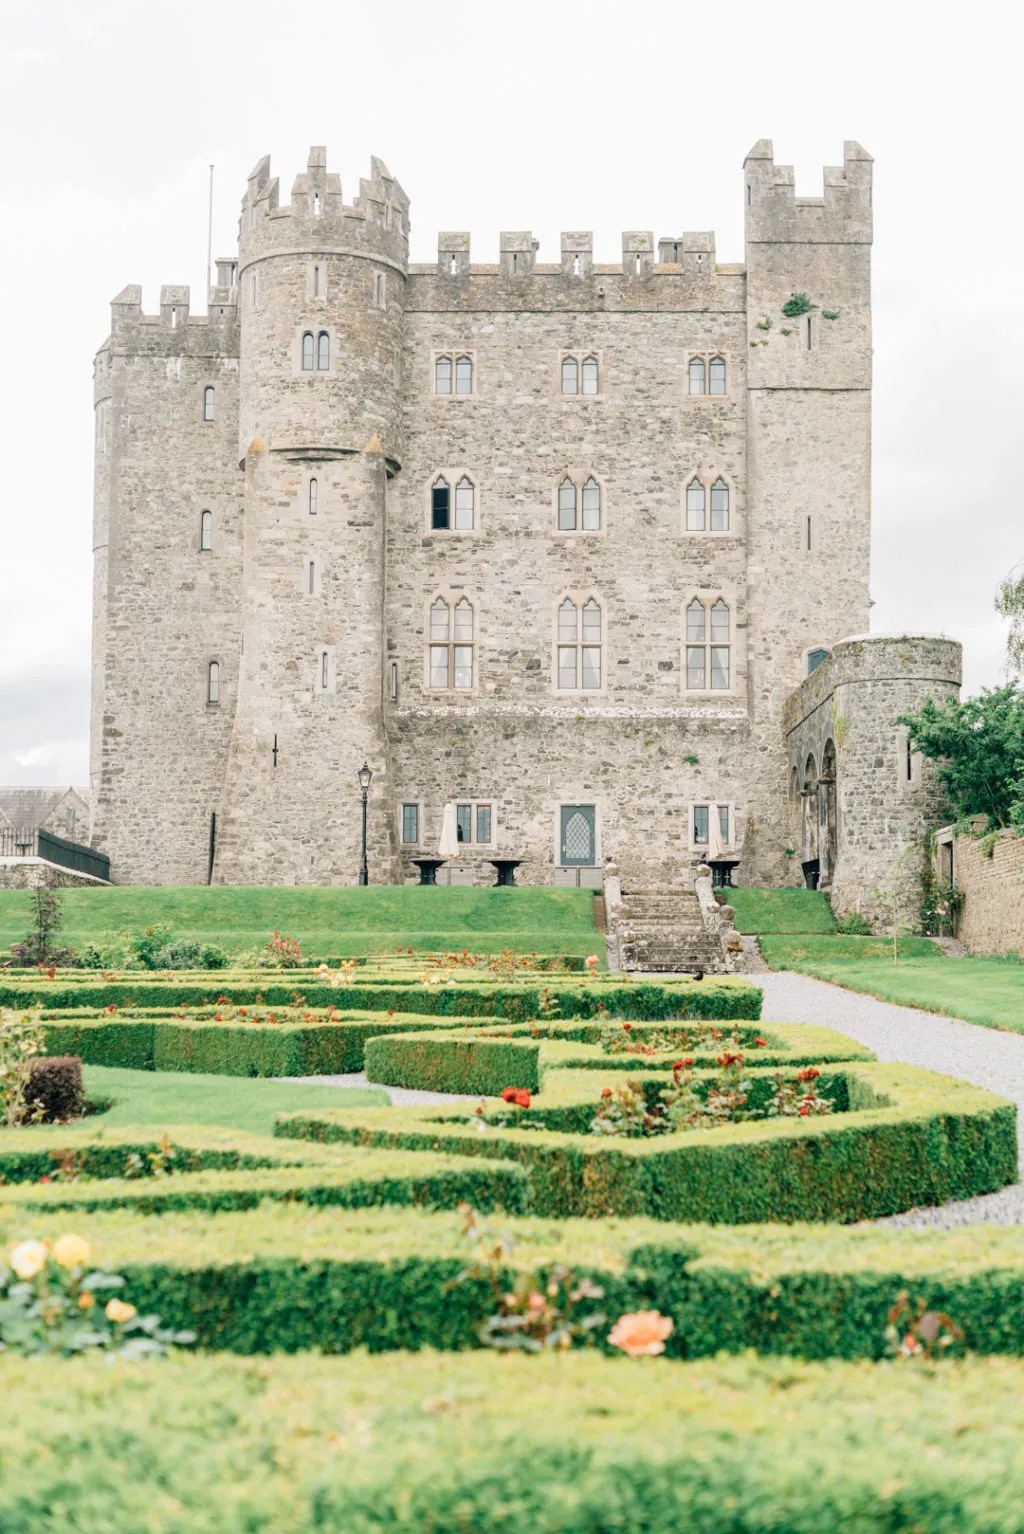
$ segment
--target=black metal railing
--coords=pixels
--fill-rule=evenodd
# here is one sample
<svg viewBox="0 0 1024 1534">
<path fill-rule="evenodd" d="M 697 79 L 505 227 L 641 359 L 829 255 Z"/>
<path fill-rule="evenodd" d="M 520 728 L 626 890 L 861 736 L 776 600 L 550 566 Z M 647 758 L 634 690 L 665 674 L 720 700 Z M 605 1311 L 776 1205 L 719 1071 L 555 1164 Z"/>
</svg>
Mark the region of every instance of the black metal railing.
<svg viewBox="0 0 1024 1534">
<path fill-rule="evenodd" d="M 0 828 L 0 857 L 39 857 L 58 866 L 110 882 L 110 861 L 107 856 L 90 848 L 54 835 L 44 830 L 33 831 L 26 828 Z"/>
</svg>

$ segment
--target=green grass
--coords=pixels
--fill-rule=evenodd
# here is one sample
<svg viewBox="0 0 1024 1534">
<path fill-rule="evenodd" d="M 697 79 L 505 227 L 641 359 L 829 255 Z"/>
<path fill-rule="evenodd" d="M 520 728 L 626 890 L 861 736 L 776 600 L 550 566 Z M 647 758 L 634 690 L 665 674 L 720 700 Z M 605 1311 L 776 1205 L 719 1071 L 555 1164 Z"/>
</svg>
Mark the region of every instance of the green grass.
<svg viewBox="0 0 1024 1534">
<path fill-rule="evenodd" d="M 835 931 L 835 924 L 827 898 L 819 892 L 806 889 L 736 889 L 728 890 L 729 901 L 736 913 L 736 928 L 742 934 L 781 933 L 829 933 Z"/>
<path fill-rule="evenodd" d="M 388 1095 L 378 1088 L 346 1089 L 306 1083 L 228 1077 L 216 1075 L 166 1073 L 88 1066 L 83 1075 L 89 1098 L 113 1099 L 114 1106 L 100 1116 L 90 1116 L 77 1126 L 84 1133 L 93 1133 L 100 1125 L 111 1128 L 144 1127 L 162 1128 L 177 1124 L 222 1126 L 270 1136 L 277 1115 L 314 1109 L 387 1106 Z"/>
<path fill-rule="evenodd" d="M 773 970 L 793 970 L 889 1001 L 1007 1031 L 1024 1032 L 1024 966 L 1006 959 L 949 957 L 927 939 L 900 939 L 898 963 L 893 963 L 891 943 L 883 939 L 768 936 L 760 942 L 764 958 Z"/>
<path fill-rule="evenodd" d="M 604 940 L 593 925 L 593 895 L 587 890 L 397 887 L 368 888 L 124 887 L 64 891 L 62 941 L 73 947 L 110 944 L 126 931 L 139 932 L 150 926 L 167 926 L 174 936 L 217 944 L 228 950 L 261 948 L 275 929 L 298 939 L 307 954 L 353 956 L 410 947 L 423 952 L 467 948 L 474 952 L 496 952 L 506 948 L 522 953 L 604 954 Z M 0 949 L 24 938 L 30 923 L 30 896 L 26 891 L 0 891 Z"/>
</svg>

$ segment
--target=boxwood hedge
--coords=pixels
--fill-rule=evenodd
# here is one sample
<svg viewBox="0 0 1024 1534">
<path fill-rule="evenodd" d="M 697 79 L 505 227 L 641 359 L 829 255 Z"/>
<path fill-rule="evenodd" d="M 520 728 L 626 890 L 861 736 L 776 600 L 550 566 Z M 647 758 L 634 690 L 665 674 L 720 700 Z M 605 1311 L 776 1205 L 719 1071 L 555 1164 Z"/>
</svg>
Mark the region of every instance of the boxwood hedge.
<svg viewBox="0 0 1024 1534">
<path fill-rule="evenodd" d="M 631 1019 L 755 1019 L 760 1016 L 762 994 L 759 988 L 735 977 L 657 982 L 588 981 L 558 977 L 545 986 L 533 978 L 512 984 L 447 977 L 439 972 L 428 981 L 383 979 L 378 983 L 359 982 L 337 988 L 284 973 L 238 976 L 215 973 L 200 981 L 142 973 L 106 982 L 101 980 L 0 980 L 0 1007 L 17 1008 L 38 1005 L 49 1011 L 84 1007 L 177 1005 L 209 1006 L 221 995 L 231 1004 L 288 1006 L 299 992 L 309 1008 L 345 1006 L 346 1010 L 409 1011 L 436 1016 L 486 1016 L 526 1022 L 557 1006 L 560 1016 L 594 1017 L 603 1009 L 610 1015 Z"/>
<path fill-rule="evenodd" d="M 554 1262 L 594 1277 L 606 1290 L 599 1307 L 611 1320 L 629 1310 L 656 1308 L 676 1323 L 666 1351 L 675 1358 L 747 1351 L 812 1358 L 879 1358 L 884 1355 L 886 1313 L 900 1289 L 952 1315 L 972 1352 L 1024 1354 L 1024 1229 L 991 1227 L 919 1232 L 874 1228 L 670 1226 L 648 1220 L 593 1222 L 490 1217 L 491 1224 L 515 1237 L 505 1274 L 524 1268 L 543 1277 Z M 456 1215 L 413 1208 L 316 1209 L 295 1202 L 243 1213 L 169 1209 L 147 1220 L 124 1208 L 77 1214 L 72 1227 L 91 1240 L 106 1267 L 125 1275 L 127 1298 L 171 1324 L 196 1329 L 202 1346 L 241 1353 L 416 1349 L 477 1347 L 477 1329 L 494 1308 L 494 1295 L 485 1279 L 448 1287 L 471 1259 Z M 69 1211 L 0 1207 L 2 1243 L 34 1236 L 54 1238 L 69 1228 Z"/>
<path fill-rule="evenodd" d="M 178 1356 L 155 1368 L 110 1369 L 101 1361 L 0 1360 L 0 1391 L 19 1405 L 0 1420 L 0 1459 L 19 1470 L 0 1482 L 0 1523 L 7 1534 L 55 1534 L 68 1528 L 135 1534 L 317 1534 L 327 1529 L 353 1534 L 627 1534 L 678 1529 L 693 1534 L 816 1534 L 827 1528 L 850 1534 L 1003 1534 L 1017 1527 L 1024 1477 L 1015 1431 L 1024 1367 L 1016 1360 L 972 1360 L 929 1371 L 889 1364 L 815 1365 L 790 1361 L 724 1359 L 683 1365 L 582 1355 L 532 1357 L 424 1355 L 383 1358 L 245 1360 Z"/>
<path fill-rule="evenodd" d="M 576 1022 L 460 1028 L 457 1032 L 442 1030 L 407 1032 L 400 1028 L 369 1038 L 365 1050 L 365 1067 L 372 1082 L 414 1089 L 497 1096 L 508 1085 L 538 1091 L 546 1073 L 556 1069 L 634 1070 L 667 1070 L 680 1055 L 689 1053 L 696 1063 L 710 1065 L 735 1034 L 752 1067 L 791 1066 L 850 1060 L 873 1060 L 871 1052 L 838 1032 L 809 1025 L 738 1025 L 722 1032 L 719 1042 L 698 1043 L 701 1034 L 680 1028 L 671 1050 L 650 1055 L 607 1052 L 599 1042 L 604 1031 L 597 1023 Z M 662 1039 L 666 1025 L 638 1023 L 622 1039 L 643 1046 L 647 1038 Z"/>
<path fill-rule="evenodd" d="M 832 1072 L 844 1079 L 849 1111 L 825 1117 L 756 1121 L 647 1139 L 604 1138 L 564 1129 L 482 1126 L 460 1105 L 319 1112 L 281 1116 L 275 1131 L 278 1135 L 405 1149 L 427 1148 L 518 1160 L 530 1169 L 533 1210 L 552 1217 L 650 1214 L 659 1219 L 734 1223 L 762 1220 L 860 1220 L 995 1190 L 1017 1179 L 1016 1107 L 988 1092 L 916 1067 L 852 1063 Z M 622 1073 L 561 1071 L 551 1077 L 537 1106 L 543 1111 L 596 1106 L 602 1086 L 621 1083 Z"/>
</svg>

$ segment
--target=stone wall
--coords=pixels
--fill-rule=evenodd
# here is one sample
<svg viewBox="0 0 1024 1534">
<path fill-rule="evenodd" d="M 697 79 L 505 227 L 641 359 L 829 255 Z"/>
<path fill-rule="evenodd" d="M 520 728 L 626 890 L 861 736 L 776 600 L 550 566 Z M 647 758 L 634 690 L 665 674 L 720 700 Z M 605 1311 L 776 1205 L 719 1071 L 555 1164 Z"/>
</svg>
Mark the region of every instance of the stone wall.
<svg viewBox="0 0 1024 1534">
<path fill-rule="evenodd" d="M 401 881 L 416 854 L 435 851 L 445 802 L 491 803 L 495 844 L 465 855 L 478 880 L 491 880 L 487 854 L 522 858 L 523 883 L 559 878 L 561 806 L 593 806 L 597 859 L 613 856 L 629 883 L 673 879 L 694 862 L 693 804 L 726 805 L 738 883 L 792 881 L 784 701 L 806 672 L 807 653 L 866 627 L 870 481 L 870 157 L 848 143 L 843 167 L 826 170 L 822 199 L 796 199 L 792 175 L 761 141 L 744 165 L 747 267 L 716 265 L 712 235 L 624 233 L 621 263 L 595 266 L 588 233 L 564 234 L 559 262 L 539 263 L 530 232 L 503 233 L 497 264 L 471 264 L 468 235 L 441 234 L 436 264 L 408 267 L 408 199 L 379 160 L 350 207 L 318 148 L 283 206 L 267 160 L 256 165 L 243 203 L 238 264 L 223 263 L 208 323 L 189 319 L 187 289 L 163 289 L 160 317 L 144 317 L 134 287 L 115 300 L 112 337 L 98 356 L 94 744 L 97 845 L 111 854 L 116 881 L 205 881 L 211 814 L 218 815 L 216 881 L 351 882 L 358 871 L 360 761 L 374 768 L 369 821 L 372 878 Z M 473 606 L 473 682 L 468 689 L 432 689 L 428 673 L 430 606 L 437 599 Z M 564 599 L 601 608 L 601 686 L 561 690 L 557 674 L 557 611 Z M 686 608 L 692 600 L 728 604 L 729 687 L 713 690 L 686 686 Z M 600 528 L 563 533 L 557 526 L 557 487 L 566 476 L 600 485 Z M 686 531 L 685 490 L 692 479 L 728 486 L 728 530 Z M 433 531 L 430 490 L 438 478 L 473 484 L 473 528 Z M 469 394 L 434 392 L 437 355 L 472 359 Z M 724 393 L 690 395 L 687 370 L 693 358 L 725 360 Z M 564 356 L 597 360 L 596 394 L 561 394 Z M 329 337 L 329 365 L 301 367 L 304 331 Z M 216 506 L 214 557 L 197 549 L 199 509 Z M 795 292 L 810 295 L 810 331 L 780 313 Z M 202 424 L 197 403 L 209 379 L 219 391 L 216 427 Z M 400 842 L 402 805 L 418 806 L 419 839 Z M 221 703 L 206 703 L 207 664 L 221 663 Z"/>
<path fill-rule="evenodd" d="M 954 845 L 953 880 L 966 896 L 956 935 L 972 953 L 982 955 L 1016 954 L 1024 956 L 1024 840 L 1009 830 L 999 832 L 991 844 L 987 838 L 957 837 Z M 991 856 L 986 856 L 985 847 L 991 847 Z"/>
</svg>

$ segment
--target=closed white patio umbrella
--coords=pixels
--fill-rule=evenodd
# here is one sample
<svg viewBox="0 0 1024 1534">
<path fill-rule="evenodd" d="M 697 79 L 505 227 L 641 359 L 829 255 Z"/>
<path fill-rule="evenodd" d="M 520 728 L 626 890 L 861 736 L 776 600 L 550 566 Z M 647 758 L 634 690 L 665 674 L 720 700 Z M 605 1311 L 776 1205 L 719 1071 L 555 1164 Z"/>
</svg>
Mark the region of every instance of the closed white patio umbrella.
<svg viewBox="0 0 1024 1534">
<path fill-rule="evenodd" d="M 712 804 L 709 808 L 708 843 L 705 861 L 709 862 L 721 860 L 724 856 L 726 850 L 721 837 L 719 814 L 716 806 Z"/>
<path fill-rule="evenodd" d="M 460 844 L 458 839 L 456 809 L 454 803 L 446 803 L 444 807 L 440 841 L 438 850 L 439 856 L 446 859 L 459 856 Z"/>
</svg>

